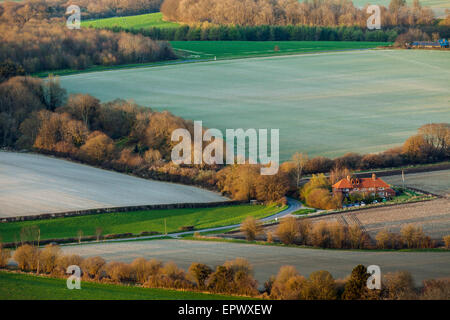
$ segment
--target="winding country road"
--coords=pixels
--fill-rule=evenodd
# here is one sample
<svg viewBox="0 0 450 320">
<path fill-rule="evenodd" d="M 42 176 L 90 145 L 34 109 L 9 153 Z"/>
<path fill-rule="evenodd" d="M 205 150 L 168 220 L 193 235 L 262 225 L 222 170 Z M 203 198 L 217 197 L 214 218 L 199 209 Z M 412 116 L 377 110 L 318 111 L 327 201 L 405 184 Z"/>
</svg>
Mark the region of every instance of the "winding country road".
<svg viewBox="0 0 450 320">
<path fill-rule="evenodd" d="M 195 230 L 191 231 L 187 231 L 171 233 L 167 235 L 159 235 L 140 237 L 127 238 L 126 240 L 137 240 L 156 239 L 165 237 L 169 236 L 175 238 L 179 238 L 180 236 L 192 234 L 196 232 L 211 232 L 224 230 L 234 228 L 238 228 L 241 224 L 234 224 L 232 225 Z M 288 207 L 282 211 L 281 211 L 276 214 L 260 219 L 260 221 L 265 222 L 276 220 L 279 218 L 285 217 L 302 208 L 306 208 L 298 201 L 288 197 Z M 122 239 L 114 239 L 104 240 L 104 242 L 117 242 L 124 241 L 123 237 Z"/>
</svg>

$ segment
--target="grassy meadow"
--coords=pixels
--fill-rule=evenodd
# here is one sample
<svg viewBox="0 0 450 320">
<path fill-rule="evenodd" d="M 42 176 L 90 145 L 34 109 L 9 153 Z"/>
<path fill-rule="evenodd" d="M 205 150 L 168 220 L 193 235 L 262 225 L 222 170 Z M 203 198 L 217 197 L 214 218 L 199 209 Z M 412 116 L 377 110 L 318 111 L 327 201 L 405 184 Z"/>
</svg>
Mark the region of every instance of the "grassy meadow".
<svg viewBox="0 0 450 320">
<path fill-rule="evenodd" d="M 53 219 L 5 223 L 0 224 L 0 236 L 4 242 L 20 241 L 20 231 L 25 227 L 38 226 L 41 232 L 41 239 L 67 238 L 76 237 L 79 230 L 82 230 L 84 236 L 95 235 L 96 228 L 102 228 L 103 235 L 109 234 L 128 233 L 138 234 L 144 231 L 153 231 L 164 233 L 166 224 L 168 233 L 178 231 L 183 226 L 194 226 L 198 229 L 230 225 L 239 223 L 244 220 L 247 216 L 253 216 L 256 218 L 263 218 L 278 212 L 283 209 L 275 206 L 249 205 L 241 205 L 237 206 L 233 206 L 210 208 L 159 210 L 127 212 L 111 213 L 74 217 L 57 218 Z"/>
<path fill-rule="evenodd" d="M 89 20 L 82 21 L 82 27 L 105 28 L 111 28 L 116 26 L 128 29 L 134 29 L 149 28 L 153 27 L 158 28 L 177 28 L 180 24 L 172 22 L 164 21 L 162 13 L 158 12 L 156 13 L 144 14 L 140 15 L 121 17 L 116 17 L 99 19 Z"/>
<path fill-rule="evenodd" d="M 353 50 L 375 48 L 381 46 L 386 46 L 391 44 L 386 42 L 367 42 L 335 41 L 170 41 L 171 45 L 180 56 L 189 59 L 212 59 L 215 57 L 218 59 L 224 59 L 278 55 L 282 55 L 306 53 L 342 50 Z"/>
<path fill-rule="evenodd" d="M 40 72 L 34 75 L 41 77 L 46 77 L 50 74 L 61 76 L 75 74 L 124 69 L 129 69 L 160 66 L 208 60 L 221 59 L 232 59 L 286 55 L 345 50 L 350 50 L 367 49 L 391 45 L 389 42 L 378 42 L 324 41 L 169 41 L 179 59 L 172 61 L 164 61 L 140 64 L 128 64 L 113 66 L 93 66 L 83 70 L 66 69 L 62 70 L 44 72 Z"/>
<path fill-rule="evenodd" d="M 12 273 L 0 271 L 0 300 L 212 300 L 245 299 L 240 297 L 192 292 L 188 291 L 180 291 L 164 289 L 148 288 L 109 284 L 104 284 L 82 281 L 80 290 L 68 290 L 66 284 L 66 279 L 60 279 L 23 274 Z"/>
</svg>

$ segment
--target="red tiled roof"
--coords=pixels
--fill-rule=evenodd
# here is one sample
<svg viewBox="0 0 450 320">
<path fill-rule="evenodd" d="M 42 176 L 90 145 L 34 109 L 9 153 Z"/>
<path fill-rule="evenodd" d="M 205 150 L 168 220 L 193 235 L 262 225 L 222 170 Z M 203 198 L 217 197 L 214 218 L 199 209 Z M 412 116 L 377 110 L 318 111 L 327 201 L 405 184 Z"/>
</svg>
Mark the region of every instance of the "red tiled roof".
<svg viewBox="0 0 450 320">
<path fill-rule="evenodd" d="M 342 179 L 336 183 L 332 186 L 333 188 L 342 189 L 346 188 L 350 189 L 353 188 L 352 184 L 346 179 Z"/>
<path fill-rule="evenodd" d="M 342 189 L 363 188 L 390 188 L 390 186 L 380 178 L 372 179 L 374 178 L 357 178 L 349 180 L 344 178 L 339 181 L 340 182 L 335 183 L 332 187 L 338 189 Z"/>
</svg>

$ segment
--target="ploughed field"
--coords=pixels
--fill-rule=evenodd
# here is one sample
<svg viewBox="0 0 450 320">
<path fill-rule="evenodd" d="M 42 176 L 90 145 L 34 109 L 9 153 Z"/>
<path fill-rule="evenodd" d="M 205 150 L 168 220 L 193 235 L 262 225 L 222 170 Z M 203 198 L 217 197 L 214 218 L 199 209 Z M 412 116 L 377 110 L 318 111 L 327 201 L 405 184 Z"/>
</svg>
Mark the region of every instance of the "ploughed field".
<svg viewBox="0 0 450 320">
<path fill-rule="evenodd" d="M 400 145 L 422 125 L 431 122 L 450 122 L 449 102 L 450 70 L 450 52 L 421 50 L 368 50 L 364 51 L 338 52 L 215 61 L 207 62 L 89 73 L 61 77 L 61 84 L 71 93 L 89 93 L 105 101 L 117 98 L 133 99 L 138 103 L 160 110 L 168 110 L 177 115 L 191 120 L 202 120 L 204 126 L 217 129 L 254 128 L 280 128 L 280 158 L 285 161 L 296 151 L 306 152 L 311 155 L 338 156 L 351 151 L 362 153 L 376 152 Z"/>
<path fill-rule="evenodd" d="M 426 172 L 416 173 L 409 173 L 405 175 L 405 186 L 414 188 L 435 194 L 448 197 L 450 196 L 450 170 L 439 170 L 437 171 Z M 383 177 L 384 180 L 390 184 L 401 186 L 403 183 L 401 174 L 392 176 Z"/>
<path fill-rule="evenodd" d="M 0 218 L 9 217 L 109 207 L 181 203 L 198 203 L 224 201 L 229 200 L 216 193 L 198 188 L 189 186 L 142 179 L 127 175 L 40 155 L 8 152 L 0 152 Z"/>
<path fill-rule="evenodd" d="M 365 228 L 371 237 L 375 239 L 376 234 L 383 229 L 387 229 L 392 232 L 399 233 L 404 226 L 411 224 L 417 226 L 421 226 L 425 234 L 436 240 L 441 241 L 443 237 L 450 234 L 450 199 L 441 198 L 435 200 L 391 206 L 367 209 L 359 211 L 331 215 L 322 217 L 312 218 L 313 223 L 323 220 L 330 221 L 339 221 L 339 216 L 345 219 L 348 224 L 353 225 L 355 216 Z"/>
</svg>

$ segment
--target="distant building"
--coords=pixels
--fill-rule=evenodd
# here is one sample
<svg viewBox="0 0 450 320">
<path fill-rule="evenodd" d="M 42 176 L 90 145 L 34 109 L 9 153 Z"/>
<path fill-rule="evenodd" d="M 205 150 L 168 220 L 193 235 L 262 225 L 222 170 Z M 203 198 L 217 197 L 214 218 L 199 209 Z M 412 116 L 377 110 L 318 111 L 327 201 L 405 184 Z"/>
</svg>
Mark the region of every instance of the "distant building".
<svg viewBox="0 0 450 320">
<path fill-rule="evenodd" d="M 426 48 L 449 48 L 449 43 L 447 39 L 441 39 L 437 41 L 416 41 L 411 43 L 410 45 L 411 47 Z"/>
<path fill-rule="evenodd" d="M 333 193 L 341 194 L 345 197 L 349 196 L 352 193 L 365 193 L 373 196 L 387 198 L 395 195 L 395 191 L 385 182 L 382 179 L 378 178 L 373 173 L 371 178 L 352 178 L 349 176 L 343 179 L 336 183 L 332 187 Z"/>
</svg>

